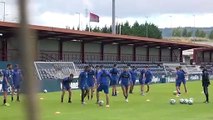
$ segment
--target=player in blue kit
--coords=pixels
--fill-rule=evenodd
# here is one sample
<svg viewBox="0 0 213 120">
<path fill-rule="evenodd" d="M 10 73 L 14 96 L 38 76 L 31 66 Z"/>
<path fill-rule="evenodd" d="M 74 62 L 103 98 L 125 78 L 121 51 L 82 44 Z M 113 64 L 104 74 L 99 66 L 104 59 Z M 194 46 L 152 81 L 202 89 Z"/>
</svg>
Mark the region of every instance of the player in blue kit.
<svg viewBox="0 0 213 120">
<path fill-rule="evenodd" d="M 180 90 L 180 86 L 182 81 L 181 80 L 182 74 L 180 70 L 179 71 L 179 67 L 176 67 L 176 82 L 175 82 L 177 94 L 178 97 L 181 93 Z"/>
<path fill-rule="evenodd" d="M 98 84 L 96 83 L 97 81 L 98 74 L 100 71 L 100 66 L 97 65 L 95 68 L 95 80 L 96 78 L 95 84 Z"/>
<path fill-rule="evenodd" d="M 184 85 L 185 83 L 185 72 L 182 72 L 184 71 L 179 68 L 181 67 L 176 67 L 176 72 L 177 70 L 176 75 L 176 86 L 177 96 L 179 96 L 181 94 L 180 89 L 180 88 L 182 81 Z M 186 88 L 185 87 L 185 92 L 187 92 Z"/>
<path fill-rule="evenodd" d="M 148 93 L 150 89 L 149 83 L 150 84 L 151 83 L 153 76 L 152 72 L 150 71 L 148 66 L 146 66 L 145 69 L 145 73 L 144 74 L 145 80 L 144 84 L 148 86 L 147 87 L 146 93 Z"/>
<path fill-rule="evenodd" d="M 13 95 L 15 90 L 16 90 L 17 96 L 17 101 L 20 102 L 19 96 L 20 92 L 20 85 L 23 77 L 22 76 L 21 70 L 20 69 L 18 65 L 16 64 L 13 71 L 13 83 L 12 90 L 13 88 L 12 97 Z"/>
<path fill-rule="evenodd" d="M 112 96 L 117 96 L 117 91 L 116 87 L 118 80 L 118 76 L 119 72 L 117 68 L 117 66 L 118 65 L 114 64 L 112 69 L 110 71 L 111 79 L 110 84 L 112 87 Z"/>
<path fill-rule="evenodd" d="M 100 66 L 98 65 L 96 65 L 95 70 L 95 81 L 94 90 L 96 90 L 96 96 L 97 94 L 97 84 L 98 74 L 101 70 L 100 71 Z"/>
<path fill-rule="evenodd" d="M 12 82 L 13 82 L 12 78 L 13 74 L 12 68 L 12 64 L 7 64 L 7 69 L 6 69 L 2 71 L 3 75 L 2 87 L 3 93 L 3 105 L 8 106 L 10 105 L 7 103 L 7 97 L 8 87 L 12 86 Z M 12 97 L 11 99 L 13 99 Z"/>
<path fill-rule="evenodd" d="M 111 78 L 109 72 L 105 70 L 103 66 L 99 67 L 101 68 L 101 70 L 98 74 L 97 85 L 98 86 L 97 91 L 97 104 L 99 101 L 99 92 L 103 90 L 106 96 L 106 107 L 109 107 L 109 81 Z"/>
<path fill-rule="evenodd" d="M 142 69 L 140 72 L 139 82 L 141 86 L 141 95 L 144 95 L 144 89 L 145 75 L 145 69 Z"/>
<path fill-rule="evenodd" d="M 129 87 L 131 79 L 131 75 L 128 70 L 128 67 L 124 67 L 122 72 L 119 77 L 119 81 L 121 81 L 121 87 L 123 92 L 124 98 L 125 96 L 125 101 L 128 102 L 128 99 Z"/>
<path fill-rule="evenodd" d="M 91 99 L 92 101 L 94 91 L 95 79 L 95 72 L 92 68 L 92 65 L 89 65 L 88 76 L 87 84 L 88 84 L 89 89 L 88 96 L 88 100 Z"/>
<path fill-rule="evenodd" d="M 176 67 L 176 72 L 177 70 L 176 75 L 176 79 L 175 84 L 177 92 L 177 96 L 179 96 L 181 94 L 180 89 L 181 84 L 183 77 L 184 79 L 184 74 L 180 69 L 180 67 Z"/>
<path fill-rule="evenodd" d="M 179 70 L 181 71 L 183 75 L 181 80 L 183 84 L 185 92 L 186 94 L 187 92 L 186 81 L 185 77 L 186 73 L 182 68 L 183 67 L 179 66 Z"/>
<path fill-rule="evenodd" d="M 85 104 L 85 101 L 84 100 L 87 95 L 88 95 L 89 89 L 88 84 L 87 86 L 88 74 L 89 66 L 85 66 L 84 71 L 81 72 L 79 76 L 79 78 L 78 85 L 81 90 L 81 100 L 82 104 Z"/>
<path fill-rule="evenodd" d="M 72 74 L 70 74 L 69 77 L 64 78 L 61 82 L 62 84 L 62 92 L 61 99 L 61 103 L 63 103 L 65 92 L 66 91 L 68 91 L 69 95 L 68 99 L 68 103 L 71 103 L 72 102 L 71 99 L 72 94 L 71 90 L 71 86 L 70 85 L 73 80 L 74 75 Z"/>
<path fill-rule="evenodd" d="M 138 73 L 137 75 L 137 70 L 135 66 L 132 66 L 132 69 L 130 70 L 131 78 L 131 82 L 130 89 L 129 93 L 132 94 L 133 92 L 134 87 L 137 77 Z"/>
</svg>

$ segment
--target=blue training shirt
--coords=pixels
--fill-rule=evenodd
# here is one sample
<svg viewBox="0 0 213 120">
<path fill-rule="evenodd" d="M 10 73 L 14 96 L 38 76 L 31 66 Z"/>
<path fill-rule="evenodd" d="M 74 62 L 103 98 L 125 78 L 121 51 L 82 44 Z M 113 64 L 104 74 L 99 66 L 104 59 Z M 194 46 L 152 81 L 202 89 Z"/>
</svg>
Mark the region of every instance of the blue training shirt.
<svg viewBox="0 0 213 120">
<path fill-rule="evenodd" d="M 85 86 L 87 85 L 88 73 L 85 71 L 84 71 L 80 73 L 79 78 L 79 85 L 80 87 Z"/>
<path fill-rule="evenodd" d="M 7 84 L 6 80 L 7 78 L 8 83 L 12 85 L 13 83 L 13 77 L 12 79 L 13 75 L 13 70 L 6 69 L 2 71 L 3 75 L 3 84 Z"/>
<path fill-rule="evenodd" d="M 182 71 L 178 70 L 176 73 L 177 77 L 176 80 L 177 82 L 181 82 L 185 77 L 184 73 Z"/>
<path fill-rule="evenodd" d="M 184 80 L 185 80 L 185 76 L 186 72 L 185 71 L 181 69 L 180 71 L 182 72 L 181 75 L 181 79 Z"/>
<path fill-rule="evenodd" d="M 112 68 L 110 71 L 111 76 L 112 80 L 117 81 L 118 79 L 118 74 L 119 72 L 117 68 Z"/>
<path fill-rule="evenodd" d="M 180 78 L 181 80 L 185 80 L 185 71 L 181 70 L 180 71 Z"/>
<path fill-rule="evenodd" d="M 151 71 L 150 70 L 146 70 L 148 71 L 145 71 L 145 75 L 146 81 L 151 81 L 153 76 Z"/>
<path fill-rule="evenodd" d="M 131 80 L 134 81 L 137 79 L 137 70 L 136 69 L 132 69 L 130 72 L 131 76 Z"/>
<path fill-rule="evenodd" d="M 12 76 L 13 80 L 13 84 L 15 85 L 19 85 L 21 81 L 21 75 L 22 77 L 21 70 L 17 68 L 15 68 L 13 72 L 13 78 Z"/>
<path fill-rule="evenodd" d="M 144 78 L 143 79 L 145 72 L 145 70 L 143 68 L 140 72 L 140 76 L 139 80 L 143 80 Z"/>
<path fill-rule="evenodd" d="M 69 77 L 66 77 L 62 80 L 62 84 L 65 86 L 69 86 L 72 81 L 73 80 Z"/>
<path fill-rule="evenodd" d="M 91 70 L 87 72 L 88 76 L 88 82 L 87 80 L 88 84 L 90 83 L 94 83 L 95 71 L 93 70 Z"/>
<path fill-rule="evenodd" d="M 105 70 L 101 70 L 98 74 L 98 79 L 97 84 L 104 85 L 109 85 L 109 79 L 111 79 L 109 72 L 108 72 Z"/>
<path fill-rule="evenodd" d="M 131 75 L 128 71 L 124 71 L 120 74 L 119 81 L 121 80 L 121 84 L 124 85 L 128 85 L 131 79 Z"/>
</svg>

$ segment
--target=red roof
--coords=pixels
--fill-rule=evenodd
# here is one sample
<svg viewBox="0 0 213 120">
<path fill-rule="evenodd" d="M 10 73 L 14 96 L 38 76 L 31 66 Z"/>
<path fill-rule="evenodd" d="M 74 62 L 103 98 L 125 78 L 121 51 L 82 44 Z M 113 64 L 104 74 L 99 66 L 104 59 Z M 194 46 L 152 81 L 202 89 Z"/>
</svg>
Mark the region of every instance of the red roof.
<svg viewBox="0 0 213 120">
<path fill-rule="evenodd" d="M 186 49 L 197 48 L 206 48 L 213 49 L 213 47 L 208 45 L 192 43 L 176 41 L 172 41 L 168 40 L 151 38 L 122 35 L 116 35 L 104 33 L 100 33 L 84 31 L 80 31 L 67 29 L 61 28 L 49 27 L 34 25 L 30 25 L 30 28 L 37 31 L 38 38 L 41 39 L 55 39 L 59 40 L 68 41 L 77 40 L 85 42 L 95 42 L 107 44 L 117 43 L 118 44 L 125 45 L 130 44 L 138 46 L 162 47 L 163 48 L 165 47 L 180 48 L 184 50 Z M 14 34 L 18 27 L 18 24 L 14 23 L 4 22 L 0 22 L 0 33 L 2 33 L 4 37 L 9 37 L 16 34 Z"/>
</svg>

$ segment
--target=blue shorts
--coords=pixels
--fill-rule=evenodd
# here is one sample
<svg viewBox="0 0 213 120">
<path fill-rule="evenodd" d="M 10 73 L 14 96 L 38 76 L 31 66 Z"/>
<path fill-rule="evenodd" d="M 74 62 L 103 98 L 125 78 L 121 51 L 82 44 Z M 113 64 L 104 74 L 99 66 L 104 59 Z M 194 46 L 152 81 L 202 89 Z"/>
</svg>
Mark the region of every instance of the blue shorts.
<svg viewBox="0 0 213 120">
<path fill-rule="evenodd" d="M 186 80 L 184 78 L 182 81 L 183 84 L 186 84 Z"/>
<path fill-rule="evenodd" d="M 2 84 L 2 88 L 3 92 L 7 92 L 8 91 L 8 87 L 10 87 L 6 84 Z"/>
<path fill-rule="evenodd" d="M 150 84 L 151 80 L 145 80 L 145 84 L 148 85 L 146 84 Z"/>
<path fill-rule="evenodd" d="M 145 82 L 145 80 L 141 79 L 139 79 L 139 82 L 142 86 Z"/>
<path fill-rule="evenodd" d="M 129 84 L 121 84 L 122 87 L 128 88 L 129 86 Z"/>
<path fill-rule="evenodd" d="M 67 91 L 71 89 L 70 85 L 63 85 L 63 90 L 67 90 Z"/>
<path fill-rule="evenodd" d="M 176 85 L 175 83 L 176 87 L 180 87 L 181 85 L 181 81 L 176 81 Z"/>
<path fill-rule="evenodd" d="M 82 90 L 88 90 L 89 89 L 88 85 L 81 85 L 78 87 Z"/>
<path fill-rule="evenodd" d="M 109 92 L 109 86 L 107 85 L 100 85 L 97 89 L 98 93 L 99 92 L 103 90 L 105 94 L 108 94 Z"/>
<path fill-rule="evenodd" d="M 13 85 L 13 89 L 20 89 L 20 85 Z"/>
<path fill-rule="evenodd" d="M 94 87 L 94 82 L 88 82 L 88 87 Z"/>
<path fill-rule="evenodd" d="M 111 80 L 110 82 L 110 86 L 117 85 L 117 80 Z"/>
<path fill-rule="evenodd" d="M 150 84 L 151 80 L 139 80 L 139 81 L 141 85 L 145 85 Z"/>
<path fill-rule="evenodd" d="M 136 80 L 135 79 L 130 81 L 132 85 L 135 85 Z"/>
</svg>

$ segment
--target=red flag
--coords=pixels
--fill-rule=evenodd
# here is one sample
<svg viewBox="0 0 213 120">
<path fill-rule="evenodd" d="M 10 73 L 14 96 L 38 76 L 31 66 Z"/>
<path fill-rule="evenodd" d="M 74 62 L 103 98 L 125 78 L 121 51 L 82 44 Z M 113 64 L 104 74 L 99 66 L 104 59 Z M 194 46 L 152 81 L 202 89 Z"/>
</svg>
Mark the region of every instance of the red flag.
<svg viewBox="0 0 213 120">
<path fill-rule="evenodd" d="M 90 13 L 90 22 L 99 22 L 99 16 L 93 13 Z"/>
</svg>

